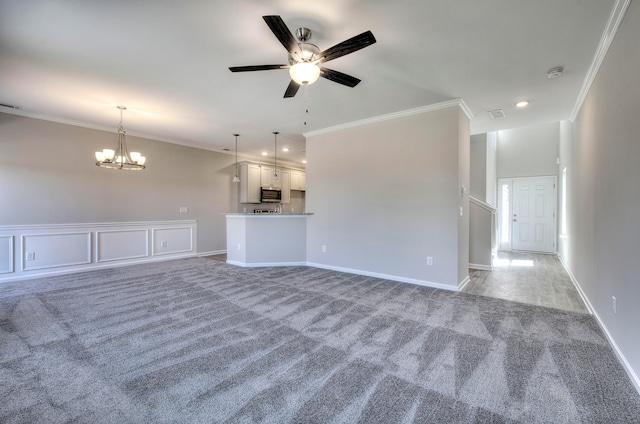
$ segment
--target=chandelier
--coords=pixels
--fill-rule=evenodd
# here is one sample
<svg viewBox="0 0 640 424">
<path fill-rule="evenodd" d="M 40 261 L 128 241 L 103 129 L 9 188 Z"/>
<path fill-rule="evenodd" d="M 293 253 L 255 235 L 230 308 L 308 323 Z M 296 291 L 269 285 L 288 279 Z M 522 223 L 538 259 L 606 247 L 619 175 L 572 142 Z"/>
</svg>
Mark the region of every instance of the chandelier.
<svg viewBox="0 0 640 424">
<path fill-rule="evenodd" d="M 120 111 L 120 121 L 118 127 L 118 144 L 116 150 L 109 149 L 105 149 L 101 152 L 95 152 L 96 164 L 98 166 L 106 168 L 123 170 L 140 170 L 145 169 L 144 163 L 145 165 L 146 158 L 138 152 L 129 152 L 125 140 L 125 132 L 123 128 L 123 110 L 127 110 L 125 106 L 116 106 Z"/>
</svg>

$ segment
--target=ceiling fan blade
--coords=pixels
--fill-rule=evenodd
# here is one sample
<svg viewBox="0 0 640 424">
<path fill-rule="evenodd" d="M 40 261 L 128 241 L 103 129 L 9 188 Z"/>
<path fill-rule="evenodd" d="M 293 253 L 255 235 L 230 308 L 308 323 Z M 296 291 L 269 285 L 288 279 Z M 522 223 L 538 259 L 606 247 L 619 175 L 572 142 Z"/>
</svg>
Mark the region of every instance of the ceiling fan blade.
<svg viewBox="0 0 640 424">
<path fill-rule="evenodd" d="M 256 65 L 252 66 L 247 66 L 229 67 L 230 72 L 242 72 L 257 71 L 270 70 L 281 69 L 285 69 L 289 67 L 289 65 Z"/>
<path fill-rule="evenodd" d="M 341 72 L 321 67 L 321 72 L 320 76 L 337 83 L 350 87 L 354 87 L 359 84 L 362 80 Z"/>
<path fill-rule="evenodd" d="M 284 22 L 280 16 L 276 15 L 271 15 L 267 16 L 263 16 L 263 18 L 273 33 L 289 53 L 293 54 L 296 51 L 300 56 L 302 53 L 297 42 L 295 38 Z"/>
<path fill-rule="evenodd" d="M 377 41 L 370 30 L 362 33 L 325 50 L 315 56 L 320 58 L 319 64 L 354 52 L 375 43 Z"/>
<path fill-rule="evenodd" d="M 300 87 L 301 86 L 294 81 L 292 79 L 285 92 L 284 97 L 285 98 L 290 98 L 295 96 Z"/>
</svg>

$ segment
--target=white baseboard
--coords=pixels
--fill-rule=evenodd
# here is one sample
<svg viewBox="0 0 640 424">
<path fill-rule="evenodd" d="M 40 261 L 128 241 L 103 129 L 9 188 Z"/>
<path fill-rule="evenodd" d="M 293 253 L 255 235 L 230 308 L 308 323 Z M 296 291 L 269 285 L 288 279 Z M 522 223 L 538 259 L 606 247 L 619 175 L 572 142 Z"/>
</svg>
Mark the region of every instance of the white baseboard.
<svg viewBox="0 0 640 424">
<path fill-rule="evenodd" d="M 198 252 L 197 255 L 199 257 L 213 256 L 216 255 L 224 254 L 227 252 L 226 249 L 225 250 L 221 250 L 204 252 Z"/>
<path fill-rule="evenodd" d="M 468 274 L 459 285 L 458 287 L 458 291 L 463 291 L 465 287 L 469 284 L 471 280 L 469 275 Z"/>
<path fill-rule="evenodd" d="M 471 269 L 493 271 L 493 266 L 491 265 L 473 264 L 470 263 L 468 267 Z"/>
<path fill-rule="evenodd" d="M 428 287 L 452 291 L 458 291 L 458 286 L 451 286 L 439 283 L 396 276 L 354 269 L 340 267 L 330 266 L 322 264 L 312 263 L 307 262 L 306 265 L 317 268 L 326 269 L 342 272 L 359 275 L 374 277 L 394 281 L 413 284 Z"/>
<path fill-rule="evenodd" d="M 247 263 L 229 260 L 227 260 L 226 263 L 232 265 L 243 267 L 275 267 L 298 266 L 307 266 L 306 262 L 288 262 L 266 263 Z"/>
<path fill-rule="evenodd" d="M 592 305 L 575 277 L 563 259 L 558 254 L 558 258 L 566 271 L 588 309 L 591 314 L 595 317 L 597 322 L 604 333 L 610 345 L 613 349 L 617 357 L 639 394 L 640 394 L 640 379 L 631 366 L 613 338 L 605 325 Z"/>
<path fill-rule="evenodd" d="M 63 275 L 69 275 L 103 269 L 117 268 L 155 262 L 159 262 L 196 257 L 196 254 L 180 254 L 182 255 L 169 256 L 165 256 L 146 258 L 138 260 L 131 260 L 124 262 L 97 263 L 90 267 L 73 267 L 56 270 L 50 270 L 39 273 L 34 273 L 27 275 L 12 277 L 0 280 L 0 283 L 28 280 L 39 278 Z"/>
</svg>

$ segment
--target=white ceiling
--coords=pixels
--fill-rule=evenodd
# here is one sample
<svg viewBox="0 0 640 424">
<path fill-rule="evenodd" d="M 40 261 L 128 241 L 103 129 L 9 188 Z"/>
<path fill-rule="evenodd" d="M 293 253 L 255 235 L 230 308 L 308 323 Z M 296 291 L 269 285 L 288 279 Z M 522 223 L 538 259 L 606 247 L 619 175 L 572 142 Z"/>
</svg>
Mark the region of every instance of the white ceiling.
<svg viewBox="0 0 640 424">
<path fill-rule="evenodd" d="M 0 103 L 20 106 L 19 111 L 1 107 L 1 111 L 115 131 L 120 115 L 115 105 L 127 105 L 123 124 L 128 133 L 217 151 L 234 146 L 233 133 L 239 132 L 239 154 L 258 158 L 263 150 L 273 154 L 273 130 L 280 131 L 278 145 L 292 149 L 281 158 L 299 163 L 304 157 L 304 133 L 360 120 L 462 98 L 473 114 L 471 134 L 569 119 L 617 0 L 401 0 L 324 0 L 320 1 L 248 0 L 122 0 L 98 1 L 50 0 L 0 0 Z M 378 43 L 323 65 L 359 78 L 363 81 L 352 89 L 322 78 L 290 100 L 282 97 L 290 79 L 286 70 L 231 74 L 229 66 L 287 63 L 287 53 L 263 21 L 262 15 L 281 15 L 291 31 L 303 26 L 313 30 L 312 42 L 322 50 L 370 29 Z M 546 79 L 546 70 L 557 65 L 566 67 L 562 78 Z M 503 108 L 507 118 L 493 120 L 486 111 Z M 527 108 L 516 110 L 514 103 L 525 98 L 531 102 Z"/>
</svg>

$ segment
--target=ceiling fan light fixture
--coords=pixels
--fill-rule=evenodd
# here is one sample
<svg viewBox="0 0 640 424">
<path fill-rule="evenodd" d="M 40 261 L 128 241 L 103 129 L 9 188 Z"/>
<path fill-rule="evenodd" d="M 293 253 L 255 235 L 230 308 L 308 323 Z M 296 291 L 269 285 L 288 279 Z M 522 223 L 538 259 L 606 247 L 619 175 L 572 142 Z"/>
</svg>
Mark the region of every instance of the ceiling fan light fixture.
<svg viewBox="0 0 640 424">
<path fill-rule="evenodd" d="M 320 75 L 320 68 L 316 64 L 309 62 L 300 62 L 291 66 L 289 70 L 291 78 L 295 82 L 300 85 L 306 85 L 314 83 L 318 79 Z"/>
</svg>

